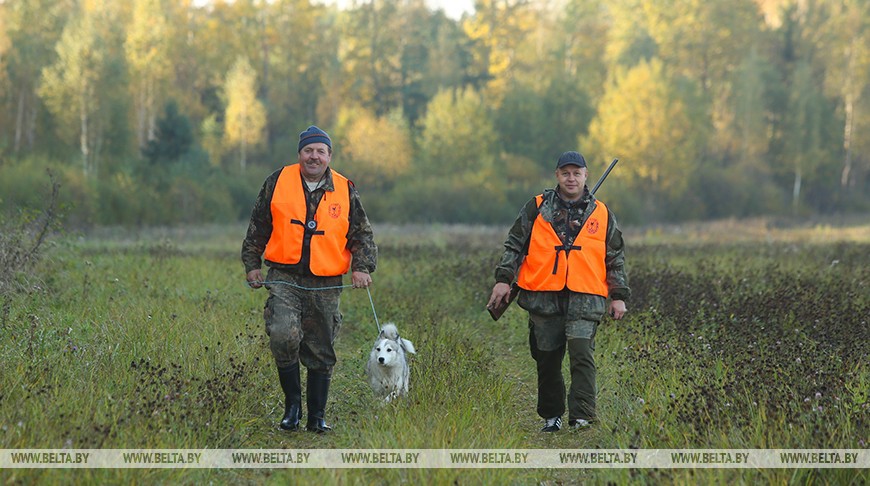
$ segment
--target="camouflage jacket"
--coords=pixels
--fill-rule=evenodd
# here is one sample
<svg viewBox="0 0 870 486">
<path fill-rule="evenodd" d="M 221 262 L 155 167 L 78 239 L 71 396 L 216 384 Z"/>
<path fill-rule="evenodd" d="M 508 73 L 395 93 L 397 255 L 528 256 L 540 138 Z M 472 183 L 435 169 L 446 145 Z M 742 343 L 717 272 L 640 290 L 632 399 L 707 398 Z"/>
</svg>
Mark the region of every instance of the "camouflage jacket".
<svg viewBox="0 0 870 486">
<path fill-rule="evenodd" d="M 262 267 L 262 257 L 272 232 L 271 198 L 282 169 L 277 170 L 266 179 L 254 204 L 246 236 L 241 249 L 241 257 L 246 273 Z M 350 225 L 347 236 L 347 247 L 352 255 L 351 271 L 372 273 L 376 270 L 378 250 L 373 238 L 373 230 L 354 186 L 350 182 Z M 334 190 L 332 170 L 327 168 L 323 184 L 313 191 L 309 191 L 307 185 L 303 184 L 307 197 L 309 214 L 314 214 L 325 192 Z M 269 266 L 304 275 L 311 275 L 308 266 L 310 257 L 308 244 L 303 247 L 302 259 L 298 264 L 289 265 L 266 262 Z"/>
<path fill-rule="evenodd" d="M 524 205 L 510 230 L 504 244 L 505 250 L 495 272 L 495 281 L 511 284 L 516 280 L 519 269 L 526 254 L 533 224 L 540 212 L 544 220 L 550 223 L 562 242 L 567 246 L 572 245 L 580 230 L 595 208 L 596 200 L 586 187 L 580 201 L 571 203 L 563 200 L 554 188 L 545 190 L 540 208 L 537 207 L 536 199 L 532 198 Z M 605 263 L 607 284 L 610 298 L 616 300 L 628 300 L 630 293 L 625 267 L 624 242 L 614 214 L 608 209 L 608 232 L 605 239 L 606 249 Z M 518 304 L 522 307 L 533 312 L 538 309 L 542 315 L 552 314 L 556 305 L 553 300 L 556 296 L 551 294 L 560 294 L 564 292 L 529 292 L 521 289 Z M 597 315 L 599 307 L 603 311 L 603 300 L 594 304 L 596 311 L 592 313 Z"/>
</svg>

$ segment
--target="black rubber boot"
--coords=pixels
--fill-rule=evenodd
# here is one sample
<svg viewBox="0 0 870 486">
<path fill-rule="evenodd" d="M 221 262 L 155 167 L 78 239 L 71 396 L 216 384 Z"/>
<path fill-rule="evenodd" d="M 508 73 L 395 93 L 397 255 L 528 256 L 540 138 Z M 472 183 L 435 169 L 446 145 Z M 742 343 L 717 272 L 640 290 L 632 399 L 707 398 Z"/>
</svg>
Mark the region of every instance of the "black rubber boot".
<svg viewBox="0 0 870 486">
<path fill-rule="evenodd" d="M 301 384 L 299 363 L 298 362 L 286 368 L 278 368 L 279 380 L 285 395 L 285 413 L 279 425 L 280 428 L 286 430 L 298 430 L 302 414 L 301 405 Z"/>
<path fill-rule="evenodd" d="M 328 432 L 333 429 L 325 423 L 324 419 L 330 381 L 330 375 L 325 373 L 309 370 L 307 374 L 307 397 L 308 419 L 306 429 L 311 432 L 322 433 Z"/>
</svg>

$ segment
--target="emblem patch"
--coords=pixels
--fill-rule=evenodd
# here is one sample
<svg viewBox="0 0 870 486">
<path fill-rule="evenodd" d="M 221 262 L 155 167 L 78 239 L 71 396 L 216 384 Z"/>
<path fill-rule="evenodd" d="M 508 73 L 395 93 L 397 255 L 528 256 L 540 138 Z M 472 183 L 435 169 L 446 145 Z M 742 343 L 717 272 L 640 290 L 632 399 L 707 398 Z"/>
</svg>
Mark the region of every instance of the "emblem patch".
<svg viewBox="0 0 870 486">
<path fill-rule="evenodd" d="M 329 215 L 334 219 L 338 219 L 341 215 L 341 205 L 337 203 L 329 205 Z"/>
<path fill-rule="evenodd" d="M 599 222 L 595 219 L 590 219 L 587 223 L 587 232 L 590 234 L 596 234 L 599 229 Z"/>
</svg>

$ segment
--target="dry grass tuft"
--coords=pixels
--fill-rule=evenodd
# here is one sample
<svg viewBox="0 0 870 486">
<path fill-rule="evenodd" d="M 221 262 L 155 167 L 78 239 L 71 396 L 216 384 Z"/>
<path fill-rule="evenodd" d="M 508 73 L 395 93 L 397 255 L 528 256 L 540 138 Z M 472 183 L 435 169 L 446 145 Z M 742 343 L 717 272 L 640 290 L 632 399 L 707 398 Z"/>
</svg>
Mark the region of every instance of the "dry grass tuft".
<svg viewBox="0 0 870 486">
<path fill-rule="evenodd" d="M 0 295 L 6 295 L 11 292 L 23 290 L 31 285 L 35 277 L 28 272 L 40 258 L 40 251 L 50 231 L 58 222 L 57 206 L 60 184 L 54 178 L 52 172 L 48 171 L 51 184 L 51 194 L 47 202 L 47 207 L 35 213 L 22 212 L 12 221 L 0 218 L 0 268 L 4 269 L 0 274 Z"/>
</svg>

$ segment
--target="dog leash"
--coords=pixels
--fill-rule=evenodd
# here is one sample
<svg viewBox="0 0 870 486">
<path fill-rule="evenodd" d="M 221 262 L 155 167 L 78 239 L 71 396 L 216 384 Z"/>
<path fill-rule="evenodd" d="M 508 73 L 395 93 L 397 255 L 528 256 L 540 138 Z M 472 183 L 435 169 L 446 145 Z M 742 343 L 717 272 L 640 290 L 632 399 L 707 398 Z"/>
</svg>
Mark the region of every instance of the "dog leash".
<svg viewBox="0 0 870 486">
<path fill-rule="evenodd" d="M 330 290 L 348 288 L 354 285 L 349 284 L 334 286 L 311 288 L 297 285 L 291 282 L 283 281 L 264 281 L 258 282 L 262 285 L 266 285 L 268 284 L 273 285 L 277 284 L 290 286 L 301 290 L 310 291 Z M 371 293 L 369 287 L 366 287 L 376 325 L 378 330 L 379 335 L 381 331 L 381 328 Z M 250 282 L 245 284 L 250 287 Z"/>
<path fill-rule="evenodd" d="M 371 293 L 369 287 L 366 287 L 371 306 L 376 324 L 377 326 L 379 336 L 380 335 L 381 329 L 378 318 L 373 301 Z"/>
</svg>

